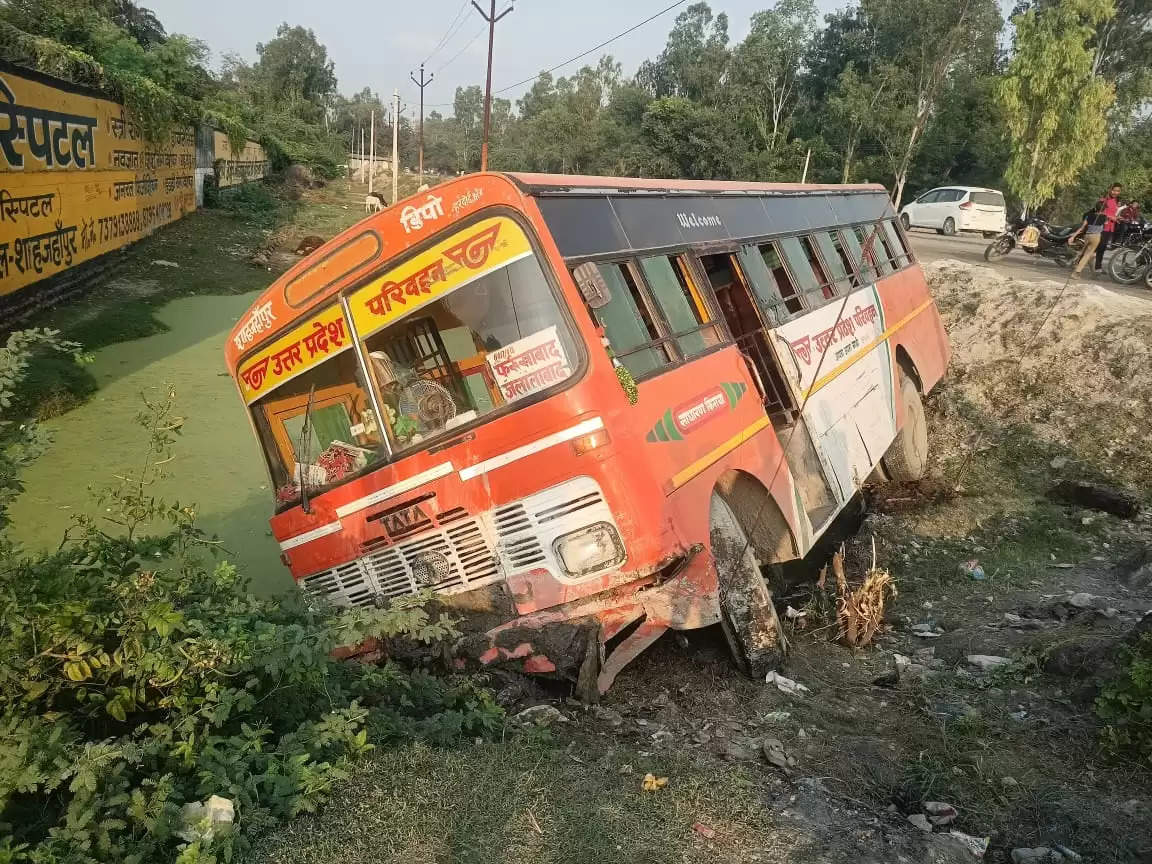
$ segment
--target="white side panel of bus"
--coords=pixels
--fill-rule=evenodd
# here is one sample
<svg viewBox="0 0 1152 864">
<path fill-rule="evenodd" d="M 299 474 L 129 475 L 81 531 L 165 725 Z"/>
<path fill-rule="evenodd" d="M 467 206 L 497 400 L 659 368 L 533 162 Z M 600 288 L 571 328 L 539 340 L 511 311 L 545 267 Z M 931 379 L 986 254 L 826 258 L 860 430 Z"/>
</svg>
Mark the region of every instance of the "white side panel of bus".
<svg viewBox="0 0 1152 864">
<path fill-rule="evenodd" d="M 847 501 L 862 485 L 897 433 L 889 345 L 884 339 L 885 324 L 881 302 L 873 286 L 835 300 L 814 311 L 774 329 L 777 347 L 792 363 L 783 363 L 804 407 L 803 416 L 825 471 L 841 504 Z"/>
</svg>

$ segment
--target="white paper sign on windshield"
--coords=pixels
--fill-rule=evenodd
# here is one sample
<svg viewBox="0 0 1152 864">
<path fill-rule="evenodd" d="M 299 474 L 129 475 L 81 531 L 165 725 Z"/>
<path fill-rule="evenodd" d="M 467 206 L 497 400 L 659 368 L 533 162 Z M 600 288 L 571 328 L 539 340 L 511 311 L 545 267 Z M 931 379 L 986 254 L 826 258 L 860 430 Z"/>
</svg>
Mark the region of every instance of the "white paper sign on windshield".
<svg viewBox="0 0 1152 864">
<path fill-rule="evenodd" d="M 516 341 L 487 355 L 487 362 L 505 400 L 511 402 L 527 397 L 565 379 L 571 375 L 571 370 L 555 324 Z"/>
</svg>

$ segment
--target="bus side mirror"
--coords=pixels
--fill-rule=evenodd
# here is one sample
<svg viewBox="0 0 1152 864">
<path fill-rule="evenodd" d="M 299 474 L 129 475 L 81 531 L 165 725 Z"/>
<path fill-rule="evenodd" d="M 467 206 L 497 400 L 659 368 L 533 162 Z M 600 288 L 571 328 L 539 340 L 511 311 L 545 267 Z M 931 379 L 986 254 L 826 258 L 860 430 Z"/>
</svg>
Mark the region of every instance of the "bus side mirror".
<svg viewBox="0 0 1152 864">
<path fill-rule="evenodd" d="M 587 262 L 573 269 L 572 274 L 588 307 L 594 310 L 606 306 L 611 300 L 611 291 L 595 263 Z"/>
</svg>

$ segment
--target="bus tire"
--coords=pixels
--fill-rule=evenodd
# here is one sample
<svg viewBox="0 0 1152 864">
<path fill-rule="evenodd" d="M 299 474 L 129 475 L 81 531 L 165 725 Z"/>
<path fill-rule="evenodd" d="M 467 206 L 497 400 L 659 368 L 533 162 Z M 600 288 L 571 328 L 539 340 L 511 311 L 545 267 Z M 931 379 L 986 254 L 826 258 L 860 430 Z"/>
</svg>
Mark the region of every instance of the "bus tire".
<svg viewBox="0 0 1152 864">
<path fill-rule="evenodd" d="M 903 405 L 904 423 L 882 459 L 885 472 L 894 482 L 912 482 L 921 479 L 926 472 L 928 451 L 927 423 L 922 400 L 915 381 L 901 369 L 900 374 L 900 398 Z"/>
<path fill-rule="evenodd" d="M 771 593 L 761 573 L 749 539 L 730 506 L 721 495 L 713 492 L 710 502 L 710 543 L 718 577 L 718 589 L 721 624 L 735 662 L 749 677 L 760 678 L 782 662 L 787 650 L 787 643 L 774 606 Z"/>
</svg>

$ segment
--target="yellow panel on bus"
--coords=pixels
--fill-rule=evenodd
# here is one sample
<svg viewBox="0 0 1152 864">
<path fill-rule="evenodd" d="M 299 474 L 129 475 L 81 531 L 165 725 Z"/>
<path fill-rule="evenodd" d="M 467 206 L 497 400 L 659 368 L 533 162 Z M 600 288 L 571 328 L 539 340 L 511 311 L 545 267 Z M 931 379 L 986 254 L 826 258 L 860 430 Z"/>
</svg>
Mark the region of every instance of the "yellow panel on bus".
<svg viewBox="0 0 1152 864">
<path fill-rule="evenodd" d="M 350 296 L 349 303 L 354 324 L 359 336 L 364 338 L 438 298 L 459 288 L 494 270 L 532 254 L 530 243 L 522 230 L 512 219 L 501 216 L 482 220 L 456 233 L 365 285 Z"/>
<path fill-rule="evenodd" d="M 250 403 L 284 383 L 351 346 L 340 305 L 333 305 L 295 328 L 241 364 L 237 375 L 245 403 Z"/>
</svg>

